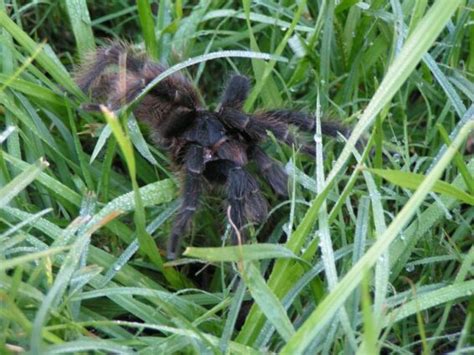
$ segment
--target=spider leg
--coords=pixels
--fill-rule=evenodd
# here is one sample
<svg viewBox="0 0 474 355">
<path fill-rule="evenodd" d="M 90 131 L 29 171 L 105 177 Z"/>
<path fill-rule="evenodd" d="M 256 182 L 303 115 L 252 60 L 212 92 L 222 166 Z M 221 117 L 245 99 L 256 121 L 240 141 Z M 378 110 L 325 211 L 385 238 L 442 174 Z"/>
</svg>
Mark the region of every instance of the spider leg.
<svg viewBox="0 0 474 355">
<path fill-rule="evenodd" d="M 131 54 L 128 46 L 122 42 L 116 41 L 105 47 L 99 47 L 96 51 L 85 56 L 80 67 L 76 69 L 75 80 L 79 87 L 85 92 L 94 87 L 100 85 L 101 77 L 105 70 L 110 66 L 119 64 L 120 57 L 127 56 L 126 65 L 126 70 L 136 73 L 142 68 L 145 62 L 145 58 L 139 55 Z"/>
<path fill-rule="evenodd" d="M 272 159 L 257 145 L 254 145 L 249 148 L 249 154 L 251 158 L 255 161 L 258 169 L 263 177 L 277 194 L 284 197 L 288 197 L 288 177 L 286 173 L 282 167 L 277 162 Z"/>
<path fill-rule="evenodd" d="M 244 76 L 238 75 L 231 76 L 226 85 L 226 88 L 221 99 L 220 108 L 232 108 L 237 110 L 241 110 L 244 103 L 247 98 L 250 87 L 250 82 L 248 78 Z"/>
<path fill-rule="evenodd" d="M 283 122 L 288 124 L 292 124 L 305 131 L 313 133 L 315 131 L 316 123 L 315 118 L 308 114 L 302 112 L 289 110 L 272 110 L 256 114 L 256 117 L 261 120 Z M 339 133 L 346 137 L 350 134 L 350 130 L 339 122 L 331 121 L 321 121 L 321 130 L 324 135 L 338 138 Z"/>
<path fill-rule="evenodd" d="M 267 203 L 261 193 L 258 185 L 255 179 L 246 171 L 240 166 L 230 161 L 225 161 L 224 172 L 227 176 L 227 180 L 226 184 L 227 190 L 228 203 L 231 208 L 230 215 L 233 223 L 239 230 L 244 240 L 245 236 L 242 227 L 248 222 L 260 223 L 267 217 Z M 234 230 L 232 236 L 233 243 L 237 244 L 239 241 Z"/>
<path fill-rule="evenodd" d="M 290 132 L 288 124 L 280 120 L 274 119 L 264 119 L 258 116 L 248 115 L 237 110 L 228 108 L 224 108 L 219 113 L 220 120 L 226 125 L 232 129 L 236 130 L 248 136 L 252 140 L 259 142 L 265 140 L 267 136 L 267 131 L 269 131 L 279 140 L 290 146 L 293 145 L 297 146 L 295 138 Z M 315 155 L 315 149 L 312 145 L 306 144 L 301 145 L 301 150 L 306 153 L 311 155 Z"/>
<path fill-rule="evenodd" d="M 178 212 L 168 241 L 167 252 L 167 258 L 170 260 L 176 259 L 181 239 L 183 235 L 186 231 L 191 220 L 198 206 L 202 188 L 202 173 L 204 168 L 203 155 L 203 149 L 201 146 L 192 144 L 188 149 L 184 156 L 186 172 L 184 186 L 182 194 L 183 201 Z"/>
</svg>

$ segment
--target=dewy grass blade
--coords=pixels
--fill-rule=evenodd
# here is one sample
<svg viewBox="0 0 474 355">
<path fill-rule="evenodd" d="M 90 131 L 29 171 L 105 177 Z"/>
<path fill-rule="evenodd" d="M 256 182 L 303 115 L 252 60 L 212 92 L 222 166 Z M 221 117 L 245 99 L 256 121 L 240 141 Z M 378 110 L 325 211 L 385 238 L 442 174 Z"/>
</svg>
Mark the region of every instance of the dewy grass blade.
<svg viewBox="0 0 474 355">
<path fill-rule="evenodd" d="M 9 127 L 8 125 L 4 131 L 0 133 L 0 144 L 2 144 L 12 133 L 16 131 L 16 127 L 11 125 Z"/>
<path fill-rule="evenodd" d="M 91 21 L 86 0 L 65 0 L 64 4 L 68 13 L 70 22 L 74 35 L 79 54 L 82 56 L 88 52 L 95 49 L 94 37 L 91 25 Z"/>
<path fill-rule="evenodd" d="M 155 33 L 155 29 L 153 17 L 151 9 L 151 3 L 147 0 L 137 0 L 137 6 L 139 19 L 147 52 L 152 58 L 156 59 L 158 56 L 157 39 Z"/>
<path fill-rule="evenodd" d="M 407 40 L 404 46 L 389 68 L 387 73 L 363 114 L 360 120 L 354 128 L 343 150 L 334 165 L 325 182 L 325 193 L 335 182 L 337 177 L 341 172 L 349 158 L 356 144 L 366 129 L 370 127 L 381 110 L 388 105 L 391 100 L 412 72 L 448 22 L 450 18 L 460 4 L 462 0 L 454 0 L 448 3 L 438 0 L 430 9 Z M 312 203 L 301 225 L 301 233 L 294 232 L 289 243 L 289 249 L 293 245 L 301 247 L 310 229 L 308 221 L 313 221 L 324 198 L 320 193 Z M 261 319 L 258 315 L 250 313 L 253 325 L 245 325 L 239 336 L 244 341 L 249 341 L 255 331 L 250 329 L 261 325 Z M 282 289 L 282 283 L 288 283 L 277 274 L 283 272 L 277 264 L 270 278 L 269 284 L 273 290 Z M 283 269 L 288 265 L 280 264 Z M 307 222 L 308 226 L 304 227 Z"/>
<path fill-rule="evenodd" d="M 389 250 L 387 249 L 378 259 L 375 267 L 374 294 L 374 299 L 373 312 L 379 316 L 374 320 L 372 317 L 365 319 L 364 324 L 370 328 L 365 330 L 366 336 L 361 347 L 370 347 L 374 338 L 377 339 L 382 327 L 383 318 L 389 280 L 390 271 Z M 372 175 L 365 171 L 362 172 L 369 192 L 369 196 L 372 202 L 372 212 L 376 234 L 378 239 L 386 230 L 386 224 L 384 216 L 384 210 L 379 191 Z M 360 165 L 363 160 L 359 153 L 355 149 L 354 155 Z M 367 294 L 365 299 L 362 303 L 370 301 Z M 368 305 L 363 313 L 369 314 Z M 366 275 L 367 279 L 371 273 L 367 273 Z M 363 284 L 363 291 L 365 289 Z"/>
<path fill-rule="evenodd" d="M 236 322 L 241 309 L 242 303 L 244 299 L 246 288 L 245 284 L 241 279 L 237 288 L 233 294 L 232 302 L 229 309 L 219 344 L 219 348 L 223 354 L 226 354 L 229 347 Z"/>
<path fill-rule="evenodd" d="M 287 315 L 286 311 L 278 299 L 268 286 L 254 262 L 245 262 L 242 274 L 243 279 L 254 299 L 268 319 L 276 329 L 282 338 L 288 341 L 295 332 L 294 328 Z"/>
<path fill-rule="evenodd" d="M 187 247 L 182 255 L 201 259 L 212 262 L 224 261 L 225 262 L 237 262 L 241 260 L 257 260 L 273 258 L 292 258 L 299 259 L 296 255 L 282 245 L 260 243 L 256 245 L 231 246 L 216 248 L 205 248 Z"/>
<path fill-rule="evenodd" d="M 4 207 L 27 186 L 34 181 L 43 170 L 49 166 L 48 162 L 41 157 L 35 164 L 31 165 L 6 185 L 0 189 L 0 207 Z"/>
<path fill-rule="evenodd" d="M 325 200 L 319 210 L 318 217 L 321 257 L 323 261 L 326 277 L 328 281 L 330 291 L 336 286 L 338 279 L 333 246 L 330 233 L 328 218 L 327 205 Z M 319 91 L 318 91 L 316 107 L 316 132 L 315 136 L 316 154 L 316 181 L 318 194 L 322 192 L 324 188 L 324 167 L 323 150 L 321 124 L 321 108 Z M 339 321 L 347 336 L 350 345 L 354 351 L 357 345 L 354 333 L 351 327 L 348 315 L 344 305 L 338 313 Z M 333 11 L 332 6 L 328 7 L 332 9 Z M 317 235 L 313 237 L 318 238 Z"/>
<path fill-rule="evenodd" d="M 392 183 L 396 185 L 414 190 L 416 190 L 425 179 L 425 175 L 395 170 L 369 169 L 371 172 L 380 176 Z M 453 186 L 449 183 L 442 181 L 437 181 L 433 187 L 434 192 L 455 198 L 460 201 L 474 206 L 474 196 L 467 193 Z"/>
<path fill-rule="evenodd" d="M 352 150 L 363 133 L 371 126 L 375 119 L 377 114 L 389 103 L 395 94 L 406 80 L 445 26 L 452 15 L 461 3 L 461 0 L 455 0 L 447 2 L 442 0 L 437 0 L 407 40 L 404 46 L 389 68 L 386 75 L 362 115 L 361 119 L 354 128 L 352 133 L 347 143 L 336 162 L 325 183 L 328 184 L 335 179 L 351 155 Z"/>
<path fill-rule="evenodd" d="M 215 52 L 192 58 L 171 67 L 159 75 L 146 86 L 135 99 L 130 102 L 123 110 L 127 110 L 136 104 L 154 87 L 161 81 L 167 77 L 183 69 L 196 64 L 215 59 L 222 58 L 231 58 L 235 57 L 242 58 L 252 58 L 266 60 L 273 60 L 286 62 L 287 59 L 269 54 L 265 53 L 260 53 L 248 51 L 229 50 L 227 51 L 223 51 Z"/>
<path fill-rule="evenodd" d="M 388 314 L 385 321 L 385 326 L 387 326 L 391 323 L 394 323 L 417 313 L 435 306 L 452 301 L 458 298 L 470 298 L 474 293 L 474 280 L 470 280 L 468 281 L 458 282 L 452 285 L 449 285 L 436 290 L 419 295 L 414 299 L 405 303 Z"/>
<path fill-rule="evenodd" d="M 49 175 L 44 172 L 40 172 L 36 179 L 40 183 L 45 187 L 77 206 L 79 206 L 81 202 L 81 196 L 76 192 Z M 4 159 L 15 167 L 24 172 L 30 169 L 31 165 L 10 155 L 6 153 L 2 153 Z"/>
<path fill-rule="evenodd" d="M 49 72 L 54 79 L 69 91 L 80 97 L 84 97 L 84 95 L 74 82 L 68 73 L 55 63 L 53 59 L 52 60 L 44 50 L 37 56 L 36 60 L 45 70 Z M 11 20 L 5 12 L 0 11 L 0 25 L 8 31 L 16 41 L 30 53 L 34 53 L 37 48 L 37 44 L 16 24 Z"/>
<path fill-rule="evenodd" d="M 31 253 L 23 256 L 18 257 L 8 260 L 2 260 L 2 263 L 0 265 L 0 273 L 10 269 L 26 263 L 32 261 L 47 257 L 50 257 L 54 255 L 62 252 L 68 249 L 68 247 L 57 247 L 55 248 L 50 248 L 46 250 L 35 253 Z"/>
<path fill-rule="evenodd" d="M 253 106 L 271 73 L 278 59 L 283 51 L 295 28 L 299 20 L 302 15 L 303 11 L 306 7 L 306 0 L 301 0 L 303 1 L 299 1 L 298 6 L 294 14 L 292 22 L 290 26 L 285 33 L 284 37 L 279 44 L 275 51 L 276 55 L 269 58 L 270 62 L 265 67 L 261 77 L 258 80 L 255 86 L 254 86 L 245 103 L 244 108 L 248 110 Z"/>
<path fill-rule="evenodd" d="M 116 115 L 105 106 L 101 105 L 100 107 L 108 124 L 109 124 L 114 135 L 124 155 L 131 179 L 134 192 L 133 194 L 134 198 L 135 212 L 134 216 L 137 230 L 137 236 L 141 249 L 156 265 L 161 270 L 167 275 L 167 271 L 163 269 L 163 261 L 151 236 L 146 232 L 145 223 L 145 214 L 143 202 L 139 189 L 136 176 L 136 163 L 132 144 L 128 136 L 124 131 Z"/>
<path fill-rule="evenodd" d="M 380 256 L 386 251 L 390 244 L 399 234 L 414 214 L 450 162 L 461 145 L 470 132 L 474 129 L 474 122 L 470 122 L 461 129 L 458 136 L 454 139 L 452 144 L 438 162 L 431 172 L 385 231 L 359 261 L 346 275 L 338 284 L 330 294 L 325 298 L 305 322 L 283 349 L 281 353 L 288 354 L 298 354 L 302 353 L 312 340 L 333 317 L 353 291 L 358 286 L 365 271 L 372 267 L 377 261 Z"/>
<path fill-rule="evenodd" d="M 10 84 L 18 78 L 24 71 L 35 59 L 43 50 L 45 45 L 44 41 L 43 43 L 39 44 L 35 50 L 27 60 L 23 62 L 21 66 L 4 82 L 0 88 L 0 92 L 3 92 L 6 88 L 10 86 Z"/>
<path fill-rule="evenodd" d="M 450 210 L 457 205 L 455 198 L 442 197 L 437 201 L 433 202 L 429 207 L 418 216 L 418 219 L 413 221 L 403 232 L 403 238 L 397 238 L 390 247 L 391 263 L 391 278 L 395 278 L 399 275 L 401 270 L 405 265 L 413 252 L 418 241 L 428 233 L 441 221 L 446 217 L 446 208 Z M 460 174 L 452 181 L 451 185 L 460 188 L 465 188 L 462 177 Z M 472 158 L 467 166 L 469 173 L 474 176 L 474 158 Z M 422 225 L 418 221 L 423 221 Z"/>
<path fill-rule="evenodd" d="M 101 109 L 122 151 L 125 157 L 132 183 L 135 209 L 134 219 L 137 230 L 137 238 L 140 244 L 140 248 L 163 273 L 168 282 L 178 289 L 182 285 L 181 281 L 182 279 L 179 274 L 175 269 L 163 267 L 163 261 L 154 240 L 146 230 L 144 203 L 137 181 L 136 163 L 132 144 L 129 135 L 125 133 L 116 115 L 101 104 Z"/>
<path fill-rule="evenodd" d="M 1 234 L 0 235 L 0 241 L 2 241 L 2 239 L 6 239 L 11 235 L 13 235 L 22 229 L 23 227 L 33 223 L 44 215 L 50 213 L 52 210 L 52 208 L 48 208 L 35 214 L 23 220 L 19 223 L 13 226 L 5 231 Z"/>
<path fill-rule="evenodd" d="M 43 327 L 49 315 L 57 308 L 74 272 L 77 271 L 81 257 L 87 250 L 89 245 L 90 239 L 88 234 L 83 234 L 75 241 L 63 262 L 54 282 L 40 306 L 36 314 L 33 326 L 30 345 L 32 354 L 41 354 L 43 347 L 42 340 Z"/>
</svg>

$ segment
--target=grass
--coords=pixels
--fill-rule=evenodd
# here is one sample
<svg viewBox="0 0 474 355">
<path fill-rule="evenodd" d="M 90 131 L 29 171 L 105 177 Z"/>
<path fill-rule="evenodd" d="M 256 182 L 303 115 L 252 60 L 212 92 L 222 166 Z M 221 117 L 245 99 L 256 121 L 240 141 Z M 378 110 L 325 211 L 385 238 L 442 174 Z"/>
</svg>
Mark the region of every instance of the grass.
<svg viewBox="0 0 474 355">
<path fill-rule="evenodd" d="M 474 120 L 474 0 L 315 1 L 311 2 L 243 1 L 241 5 L 220 1 L 140 1 L 88 2 L 81 0 L 38 2 L 0 0 L 0 348 L 1 352 L 62 353 L 288 353 L 469 353 L 474 351 L 473 315 L 474 158 L 473 154 Z M 269 138 L 264 149 L 286 167 L 290 177 L 288 201 L 276 198 L 262 180 L 262 187 L 273 209 L 264 226 L 255 226 L 252 244 L 226 247 L 230 227 L 225 220 L 224 198 L 220 193 L 206 195 L 184 244 L 188 247 L 179 260 L 166 264 L 163 252 L 179 202 L 179 185 L 165 151 L 147 143 L 146 129 L 125 115 L 90 115 L 78 107 L 89 100 L 76 86 L 70 73 L 83 55 L 109 38 L 127 39 L 171 67 L 167 74 L 179 70 L 192 79 L 210 108 L 215 108 L 226 77 L 236 71 L 249 76 L 255 83 L 245 107 L 250 111 L 263 108 L 286 107 L 315 113 L 316 120 L 332 117 L 354 128 L 347 141 L 313 137 L 319 153 L 314 159 Z M 363 153 L 353 147 L 362 136 L 366 142 Z"/>
</svg>

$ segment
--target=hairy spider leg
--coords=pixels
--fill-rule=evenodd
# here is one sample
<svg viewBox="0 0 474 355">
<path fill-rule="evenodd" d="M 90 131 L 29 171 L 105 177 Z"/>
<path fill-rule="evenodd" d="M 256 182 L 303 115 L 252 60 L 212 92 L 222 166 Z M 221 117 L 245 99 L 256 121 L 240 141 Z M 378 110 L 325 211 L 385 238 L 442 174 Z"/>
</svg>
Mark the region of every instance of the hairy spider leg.
<svg viewBox="0 0 474 355">
<path fill-rule="evenodd" d="M 185 180 L 182 195 L 183 200 L 175 219 L 171 233 L 169 237 L 167 248 L 167 257 L 170 261 L 176 259 L 181 239 L 185 233 L 192 218 L 198 208 L 200 196 L 202 191 L 202 173 L 204 169 L 203 152 L 203 147 L 196 144 L 190 144 L 185 154 L 184 160 L 185 162 Z"/>
<path fill-rule="evenodd" d="M 112 65 L 118 65 L 121 56 L 127 56 L 126 65 L 127 71 L 138 73 L 146 61 L 144 56 L 130 54 L 130 51 L 127 45 L 122 42 L 112 42 L 110 46 L 101 47 L 91 54 L 85 56 L 80 67 L 80 71 L 76 73 L 75 79 L 79 87 L 86 93 L 91 88 L 93 89 L 95 85 L 98 81 L 102 80 L 101 76 L 108 67 Z"/>
<path fill-rule="evenodd" d="M 242 227 L 248 222 L 260 223 L 264 221 L 267 215 L 267 203 L 261 193 L 257 182 L 252 175 L 243 169 L 243 167 L 229 160 L 224 160 L 221 166 L 223 172 L 226 176 L 227 197 L 229 206 L 231 207 L 230 216 L 232 223 L 236 226 L 240 233 L 242 243 L 245 239 L 245 233 Z M 234 244 L 238 244 L 239 240 L 234 230 L 232 233 L 232 240 Z"/>
<path fill-rule="evenodd" d="M 232 109 L 241 111 L 244 103 L 248 96 L 250 88 L 250 81 L 247 77 L 239 75 L 232 75 L 228 81 L 220 103 L 221 110 Z M 272 110 L 256 114 L 255 117 L 261 121 L 280 122 L 287 125 L 292 124 L 305 131 L 314 133 L 316 123 L 314 117 L 302 112 L 283 109 L 279 110 Z M 339 133 L 347 137 L 350 132 L 346 127 L 336 122 L 321 121 L 321 129 L 323 134 L 337 138 Z"/>
<path fill-rule="evenodd" d="M 229 127 L 242 133 L 245 137 L 246 134 L 250 140 L 262 141 L 266 139 L 267 135 L 267 131 L 271 132 L 275 137 L 277 139 L 290 146 L 294 145 L 298 146 L 294 137 L 291 133 L 287 124 L 278 120 L 260 119 L 256 116 L 246 114 L 231 108 L 223 108 L 218 113 L 220 120 Z M 313 156 L 316 150 L 312 145 L 306 144 L 301 144 L 300 147 L 302 151 Z"/>
<path fill-rule="evenodd" d="M 254 116 L 261 120 L 276 121 L 283 122 L 287 124 L 292 124 L 306 132 L 315 133 L 316 122 L 314 117 L 305 113 L 296 111 L 281 109 L 283 110 L 273 110 L 259 113 Z M 350 134 L 350 130 L 346 127 L 337 122 L 331 121 L 321 121 L 321 130 L 324 135 L 338 138 L 339 133 L 346 137 Z"/>
<path fill-rule="evenodd" d="M 279 195 L 284 197 L 288 197 L 288 177 L 281 165 L 267 155 L 263 150 L 263 149 L 256 145 L 249 146 L 248 153 L 250 158 L 256 162 L 257 168 L 264 178 L 275 192 Z"/>
<path fill-rule="evenodd" d="M 250 88 L 250 81 L 247 77 L 239 75 L 232 75 L 226 84 L 226 88 L 221 99 L 220 106 L 222 108 L 232 108 L 240 111 L 241 110 L 246 99 L 247 99 Z"/>
</svg>

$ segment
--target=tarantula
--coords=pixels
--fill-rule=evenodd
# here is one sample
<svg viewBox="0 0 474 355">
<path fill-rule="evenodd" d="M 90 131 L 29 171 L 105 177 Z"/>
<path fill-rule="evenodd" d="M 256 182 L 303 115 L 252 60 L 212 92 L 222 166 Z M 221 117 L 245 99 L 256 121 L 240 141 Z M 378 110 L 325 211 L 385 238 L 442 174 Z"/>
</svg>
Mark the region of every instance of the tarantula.
<svg viewBox="0 0 474 355">
<path fill-rule="evenodd" d="M 196 211 L 205 182 L 225 184 L 231 221 L 239 232 L 233 231 L 232 240 L 236 245 L 239 236 L 245 237 L 244 226 L 248 223 L 262 223 L 267 215 L 267 201 L 263 196 L 256 180 L 245 168 L 250 160 L 254 161 L 260 174 L 278 196 L 287 196 L 287 176 L 281 165 L 268 156 L 259 145 L 267 138 L 267 132 L 271 132 L 275 138 L 289 145 L 296 144 L 295 138 L 289 129 L 290 124 L 304 131 L 313 132 L 315 128 L 315 121 L 313 117 L 305 113 L 283 109 L 267 111 L 253 114 L 243 112 L 242 108 L 250 88 L 250 81 L 246 76 L 232 75 L 228 81 L 217 110 L 213 112 L 204 107 L 196 90 L 188 79 L 175 73 L 157 84 L 133 110 L 138 120 L 148 125 L 154 142 L 168 150 L 172 159 L 184 174 L 183 201 L 175 219 L 168 242 L 167 255 L 170 260 L 176 258 L 181 238 Z M 152 61 L 143 54 L 137 53 L 126 44 L 114 42 L 107 46 L 99 48 L 82 62 L 75 75 L 76 81 L 83 91 L 91 91 L 93 97 L 103 101 L 111 110 L 115 110 L 134 99 L 146 85 L 164 71 L 166 67 Z M 346 128 L 335 122 L 323 122 L 322 133 L 333 136 L 348 134 Z M 315 147 L 303 143 L 300 147 L 304 153 L 315 154 Z"/>
</svg>

